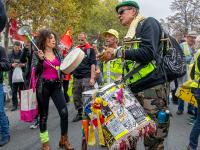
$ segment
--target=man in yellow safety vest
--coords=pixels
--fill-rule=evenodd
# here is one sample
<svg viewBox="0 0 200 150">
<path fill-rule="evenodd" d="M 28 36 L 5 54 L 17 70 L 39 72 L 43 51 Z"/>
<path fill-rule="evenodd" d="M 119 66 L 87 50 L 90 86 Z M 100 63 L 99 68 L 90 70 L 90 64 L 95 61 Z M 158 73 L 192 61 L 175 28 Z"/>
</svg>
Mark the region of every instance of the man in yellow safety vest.
<svg viewBox="0 0 200 150">
<path fill-rule="evenodd" d="M 195 41 L 197 34 L 195 31 L 191 31 L 187 34 L 186 39 L 186 41 L 180 44 L 181 47 L 183 51 L 185 57 L 185 61 L 188 67 L 190 65 L 194 56 L 195 52 L 195 47 L 194 49 Z M 178 101 L 178 109 L 176 113 L 178 114 L 176 115 L 180 115 L 183 114 L 184 108 L 184 101 L 180 99 Z M 180 86 L 184 83 L 184 82 L 188 80 L 188 74 L 187 74 L 182 77 L 177 79 L 179 87 Z M 188 114 L 195 115 L 194 111 L 194 107 L 190 104 L 188 104 Z M 188 73 L 188 68 L 187 71 Z"/>
<path fill-rule="evenodd" d="M 117 14 L 120 21 L 123 26 L 128 26 L 129 28 L 127 33 L 124 39 L 124 45 L 120 48 L 111 49 L 111 48 L 106 49 L 103 53 L 99 55 L 99 59 L 106 62 L 118 58 L 122 58 L 125 62 L 125 76 L 129 72 L 133 70 L 137 69 L 138 71 L 129 77 L 127 83 L 132 91 L 136 90 L 130 86 L 138 81 L 142 81 L 146 77 L 152 73 L 156 68 L 154 53 L 156 53 L 159 51 L 160 43 L 160 36 L 162 31 L 159 22 L 155 19 L 151 17 L 146 18 L 140 14 L 139 10 L 140 8 L 137 2 L 133 0 L 127 0 L 119 3 L 116 7 Z M 145 149 L 152 150 L 164 150 L 164 140 L 168 133 L 169 123 L 169 118 L 166 118 L 166 122 L 161 125 L 158 124 L 156 134 L 145 137 L 144 141 Z M 162 107 L 165 111 L 167 109 L 166 94 L 166 90 L 163 85 L 158 86 L 144 91 L 144 101 L 148 101 L 153 99 L 158 105 L 154 106 L 158 109 Z M 136 143 L 131 149 L 136 150 Z M 157 114 L 157 110 L 154 114 L 155 115 Z"/>
<path fill-rule="evenodd" d="M 104 84 L 109 84 L 117 80 L 120 80 L 122 76 L 122 60 L 120 58 L 116 58 L 116 59 L 108 61 L 107 63 L 103 63 L 103 78 Z M 102 34 L 105 39 L 105 44 L 107 48 L 113 48 L 113 50 L 118 48 L 119 47 L 118 45 L 119 39 L 119 35 L 117 31 L 113 29 L 110 29 Z"/>
</svg>

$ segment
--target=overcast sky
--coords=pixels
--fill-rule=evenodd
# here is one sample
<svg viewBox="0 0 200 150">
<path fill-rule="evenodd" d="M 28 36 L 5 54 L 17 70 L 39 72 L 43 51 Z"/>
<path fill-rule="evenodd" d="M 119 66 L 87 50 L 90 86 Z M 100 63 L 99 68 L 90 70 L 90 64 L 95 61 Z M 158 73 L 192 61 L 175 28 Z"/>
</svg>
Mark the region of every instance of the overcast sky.
<svg viewBox="0 0 200 150">
<path fill-rule="evenodd" d="M 147 17 L 151 16 L 156 18 L 157 19 L 161 19 L 161 18 L 165 19 L 168 16 L 172 14 L 172 13 L 169 7 L 172 1 L 175 1 L 173 0 L 134 0 L 138 2 L 140 6 L 140 10 L 143 14 L 143 16 L 144 14 L 146 18 Z"/>
</svg>

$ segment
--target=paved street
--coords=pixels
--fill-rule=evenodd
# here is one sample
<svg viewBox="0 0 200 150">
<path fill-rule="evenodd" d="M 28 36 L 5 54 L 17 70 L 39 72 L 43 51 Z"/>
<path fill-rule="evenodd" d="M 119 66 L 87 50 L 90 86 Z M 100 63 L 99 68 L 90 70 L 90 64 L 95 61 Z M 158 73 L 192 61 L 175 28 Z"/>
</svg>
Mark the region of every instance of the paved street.
<svg viewBox="0 0 200 150">
<path fill-rule="evenodd" d="M 11 129 L 11 142 L 2 148 L 0 148 L 2 150 L 40 150 L 41 145 L 39 139 L 39 129 L 32 129 L 34 130 L 29 129 L 29 123 L 24 123 L 19 121 L 19 111 L 12 112 L 8 110 L 7 109 L 7 113 L 9 117 Z M 171 125 L 169 135 L 166 141 L 166 146 L 165 150 L 186 150 L 186 146 L 188 143 L 188 139 L 191 128 L 191 126 L 187 124 L 187 120 L 189 117 L 189 115 L 185 113 L 185 114 L 181 116 L 178 116 L 175 114 L 176 108 L 175 104 L 170 106 L 172 112 L 174 115 L 171 119 Z M 53 103 L 51 102 L 50 104 L 48 124 L 48 128 L 50 136 L 50 143 L 52 150 L 58 150 L 58 143 L 60 136 L 59 117 L 57 112 Z M 75 114 L 74 106 L 71 103 L 69 106 L 69 134 L 70 140 L 74 146 L 76 150 L 81 150 L 81 127 L 80 122 L 76 123 L 72 123 L 72 119 Z M 89 150 L 102 150 L 107 148 L 102 148 L 97 146 L 95 147 L 90 147 Z M 138 150 L 144 150 L 143 146 L 140 141 L 138 144 Z M 200 150 L 200 146 L 199 149 Z"/>
</svg>

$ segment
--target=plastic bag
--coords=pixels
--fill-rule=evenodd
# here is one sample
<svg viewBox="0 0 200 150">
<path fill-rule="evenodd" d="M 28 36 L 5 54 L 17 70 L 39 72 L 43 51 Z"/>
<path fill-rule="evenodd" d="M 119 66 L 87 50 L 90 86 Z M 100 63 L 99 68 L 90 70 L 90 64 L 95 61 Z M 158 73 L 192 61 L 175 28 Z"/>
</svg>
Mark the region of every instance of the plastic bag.
<svg viewBox="0 0 200 150">
<path fill-rule="evenodd" d="M 16 67 L 13 72 L 12 79 L 12 83 L 15 83 L 24 82 L 22 70 L 20 67 Z"/>
</svg>

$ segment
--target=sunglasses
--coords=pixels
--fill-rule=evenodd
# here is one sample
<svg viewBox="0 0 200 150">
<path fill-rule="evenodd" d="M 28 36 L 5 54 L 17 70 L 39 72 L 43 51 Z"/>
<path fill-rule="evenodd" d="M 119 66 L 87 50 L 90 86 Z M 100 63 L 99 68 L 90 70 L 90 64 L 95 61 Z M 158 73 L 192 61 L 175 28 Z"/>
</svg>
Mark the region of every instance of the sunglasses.
<svg viewBox="0 0 200 150">
<path fill-rule="evenodd" d="M 129 8 L 127 9 L 122 9 L 117 12 L 119 14 L 117 15 L 121 15 L 127 10 L 131 10 L 133 8 Z"/>
</svg>

